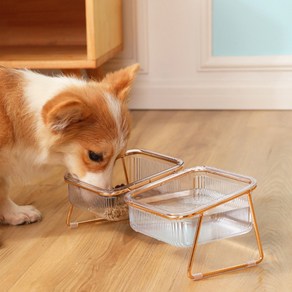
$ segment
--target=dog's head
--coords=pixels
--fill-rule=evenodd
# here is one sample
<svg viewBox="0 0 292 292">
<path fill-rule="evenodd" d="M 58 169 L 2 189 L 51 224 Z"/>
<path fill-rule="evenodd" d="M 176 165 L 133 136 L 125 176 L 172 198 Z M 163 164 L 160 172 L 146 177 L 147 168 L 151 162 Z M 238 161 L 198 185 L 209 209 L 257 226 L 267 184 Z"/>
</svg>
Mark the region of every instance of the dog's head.
<svg viewBox="0 0 292 292">
<path fill-rule="evenodd" d="M 130 132 L 130 122 L 129 113 L 127 107 L 127 99 L 131 86 L 139 67 L 138 65 L 133 65 L 116 72 L 108 74 L 101 82 L 90 81 L 84 85 L 71 87 L 62 92 L 46 103 L 43 108 L 42 115 L 45 124 L 53 135 L 55 141 L 52 146 L 52 150 L 62 154 L 63 163 L 67 168 L 69 172 L 76 175 L 83 181 L 104 188 L 110 187 L 111 177 L 114 163 L 117 157 L 124 152 Z"/>
</svg>

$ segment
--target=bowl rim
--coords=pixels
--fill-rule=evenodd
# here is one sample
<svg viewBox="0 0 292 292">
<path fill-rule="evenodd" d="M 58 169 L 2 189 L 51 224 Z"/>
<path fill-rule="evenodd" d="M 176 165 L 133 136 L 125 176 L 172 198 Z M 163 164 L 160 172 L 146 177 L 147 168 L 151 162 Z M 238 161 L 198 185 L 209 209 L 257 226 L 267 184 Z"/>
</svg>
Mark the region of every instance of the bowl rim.
<svg viewBox="0 0 292 292">
<path fill-rule="evenodd" d="M 137 189 L 129 191 L 125 196 L 124 199 L 126 203 L 129 207 L 135 208 L 140 210 L 146 212 L 168 219 L 173 220 L 181 220 L 194 217 L 202 214 L 206 211 L 213 208 L 237 198 L 252 192 L 257 186 L 256 179 L 250 176 L 247 176 L 208 166 L 197 166 L 185 169 L 177 172 L 169 176 L 163 178 L 159 180 L 153 182 L 147 185 L 142 186 Z M 190 173 L 195 173 L 198 172 L 206 173 L 216 175 L 226 178 L 239 182 L 246 183 L 247 185 L 242 187 L 240 190 L 233 192 L 218 199 L 213 201 L 209 204 L 198 207 L 190 211 L 171 213 L 167 211 L 149 204 L 137 201 L 134 197 L 140 194 L 153 189 L 166 183 L 172 180 L 178 179 L 179 177 L 184 176 Z"/>
<path fill-rule="evenodd" d="M 174 165 L 169 168 L 152 175 L 133 182 L 120 187 L 116 188 L 107 189 L 98 187 L 88 183 L 84 182 L 74 175 L 68 172 L 64 175 L 64 179 L 67 184 L 82 188 L 91 191 L 97 195 L 107 197 L 117 196 L 122 195 L 130 191 L 160 179 L 164 177 L 172 174 L 178 171 L 183 168 L 184 162 L 182 159 L 176 158 L 163 154 L 149 150 L 136 148 L 138 149 L 129 149 L 122 155 L 116 158 L 118 159 L 122 159 L 128 156 L 135 155 L 142 155 L 150 157 L 156 159 L 169 162 Z"/>
</svg>

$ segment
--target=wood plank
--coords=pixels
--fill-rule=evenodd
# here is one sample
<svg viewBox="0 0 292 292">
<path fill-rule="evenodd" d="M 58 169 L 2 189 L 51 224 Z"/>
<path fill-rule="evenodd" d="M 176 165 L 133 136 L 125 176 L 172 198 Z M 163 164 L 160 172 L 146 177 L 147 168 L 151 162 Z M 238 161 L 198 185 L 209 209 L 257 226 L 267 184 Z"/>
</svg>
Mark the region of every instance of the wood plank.
<svg viewBox="0 0 292 292">
<path fill-rule="evenodd" d="M 197 165 L 208 165 L 255 177 L 258 182 L 258 187 L 252 194 L 265 255 L 264 261 L 256 267 L 196 282 L 189 280 L 186 274 L 190 248 L 180 248 L 168 245 L 133 231 L 127 221 L 108 224 L 88 224 L 75 229 L 68 229 L 65 223 L 68 206 L 66 188 L 62 178 L 64 169 L 53 169 L 46 178 L 34 185 L 16 188 L 14 197 L 18 203 L 32 203 L 41 210 L 44 216 L 43 221 L 35 224 L 15 227 L 0 225 L 0 268 L 1 290 L 6 291 L 134 291 L 222 291 L 292 291 L 291 271 L 292 267 L 292 251 L 291 247 L 292 233 L 292 221 L 289 220 L 292 206 L 292 116 L 290 111 L 133 111 L 133 128 L 128 148 L 145 148 L 184 159 L 186 168 Z M 235 257 L 253 254 L 249 236 L 224 243 L 201 245 L 197 268 L 203 269 L 231 261 L 230 254 Z"/>
<path fill-rule="evenodd" d="M 122 0 L 86 0 L 86 19 L 87 41 L 87 53 L 89 59 L 97 59 L 101 58 L 110 51 L 112 51 L 117 48 L 122 48 Z"/>
<path fill-rule="evenodd" d="M 86 53 L 86 46 L 39 46 L 21 46 L 17 47 L 13 46 L 0 46 L 0 65 L 8 67 L 25 68 L 41 69 L 72 68 L 96 68 L 96 60 L 88 60 Z"/>
<path fill-rule="evenodd" d="M 121 51 L 122 47 L 117 47 L 109 51 L 97 59 L 88 59 L 86 53 L 86 47 L 82 46 L 39 46 L 19 46 L 21 47 L 9 46 L 0 47 L 0 65 L 8 67 L 19 68 L 44 69 L 90 69 L 88 68 L 96 69 L 102 65 Z"/>
<path fill-rule="evenodd" d="M 77 46 L 86 46 L 86 31 L 85 4 L 85 0 L 63 0 L 61 5 L 59 0 L 44 0 L 40 1 L 32 0 L 23 1 L 13 0 L 1 0 L 0 7 L 0 32 L 1 46 Z"/>
</svg>

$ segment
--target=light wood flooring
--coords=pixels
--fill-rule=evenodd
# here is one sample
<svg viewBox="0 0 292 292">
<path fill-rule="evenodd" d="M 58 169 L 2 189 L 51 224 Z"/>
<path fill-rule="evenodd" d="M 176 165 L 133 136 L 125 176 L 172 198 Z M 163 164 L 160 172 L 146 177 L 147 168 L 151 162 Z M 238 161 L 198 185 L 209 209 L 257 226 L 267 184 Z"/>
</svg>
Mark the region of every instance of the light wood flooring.
<svg viewBox="0 0 292 292">
<path fill-rule="evenodd" d="M 208 165 L 255 177 L 259 187 L 252 193 L 265 256 L 263 262 L 255 267 L 198 281 L 192 281 L 187 276 L 187 267 L 191 249 L 174 247 L 133 231 L 127 221 L 112 223 L 83 225 L 76 229 L 69 229 L 65 223 L 68 204 L 66 186 L 63 181 L 63 170 L 55 169 L 48 173 L 48 177 L 34 185 L 24 186 L 14 198 L 20 204 L 33 203 L 43 213 L 43 220 L 35 224 L 13 227 L 0 225 L 0 291 L 136 291 L 142 292 L 187 291 L 292 291 L 292 111 L 133 111 L 133 129 L 128 148 L 143 148 L 181 158 L 185 161 L 185 167 L 200 165 Z M 224 265 L 237 256 L 246 253 L 254 254 L 253 248 L 248 246 L 249 240 L 228 245 L 228 250 L 220 247 L 220 241 L 200 247 L 201 255 L 198 260 L 198 268 L 207 268 L 215 263 Z"/>
</svg>

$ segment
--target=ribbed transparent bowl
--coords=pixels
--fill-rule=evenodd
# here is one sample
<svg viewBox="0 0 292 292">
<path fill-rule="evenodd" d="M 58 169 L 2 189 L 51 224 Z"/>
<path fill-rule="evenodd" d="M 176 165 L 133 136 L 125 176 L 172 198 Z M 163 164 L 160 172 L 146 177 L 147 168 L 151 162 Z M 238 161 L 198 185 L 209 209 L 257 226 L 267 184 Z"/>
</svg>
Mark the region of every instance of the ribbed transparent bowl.
<svg viewBox="0 0 292 292">
<path fill-rule="evenodd" d="M 204 243 L 216 240 L 240 235 L 249 232 L 252 228 L 252 218 L 249 206 L 247 194 L 253 190 L 256 186 L 256 182 L 253 178 L 235 174 L 214 168 L 208 167 L 195 167 L 174 174 L 130 192 L 126 195 L 125 200 L 129 207 L 130 226 L 136 231 L 165 242 L 172 245 L 185 247 L 193 245 L 199 217 L 203 214 L 203 219 L 198 241 L 200 243 Z"/>
<path fill-rule="evenodd" d="M 68 184 L 68 194 L 69 202 L 75 207 L 89 211 L 99 217 L 111 221 L 118 221 L 128 218 L 128 207 L 124 201 L 124 195 L 128 192 L 149 183 L 162 178 L 175 172 L 182 168 L 183 164 L 182 160 L 171 157 L 151 151 L 139 149 L 133 149 L 127 151 L 124 155 L 117 160 L 114 167 L 113 186 L 121 185 L 110 189 L 102 189 L 90 184 L 83 182 L 69 173 L 65 175 L 65 180 Z"/>
</svg>

